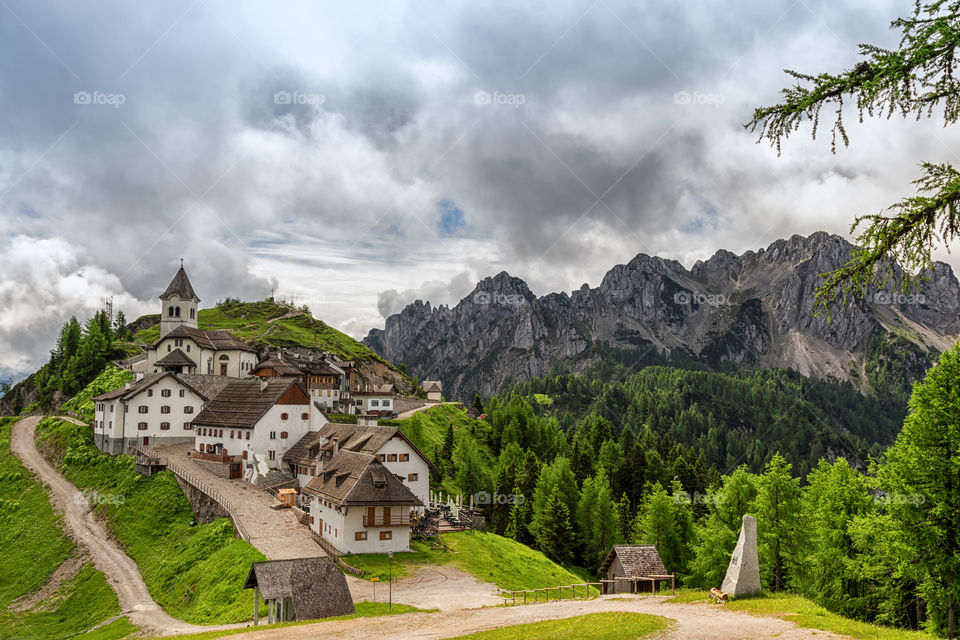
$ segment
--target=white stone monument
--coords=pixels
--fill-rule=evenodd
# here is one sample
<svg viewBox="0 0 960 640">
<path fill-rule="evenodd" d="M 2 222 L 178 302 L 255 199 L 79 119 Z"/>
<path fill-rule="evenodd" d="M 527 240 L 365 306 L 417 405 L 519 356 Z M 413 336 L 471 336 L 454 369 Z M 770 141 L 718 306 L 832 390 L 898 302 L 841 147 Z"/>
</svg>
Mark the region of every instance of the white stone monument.
<svg viewBox="0 0 960 640">
<path fill-rule="evenodd" d="M 722 584 L 721 590 L 732 598 L 742 597 L 760 594 L 761 586 L 757 545 L 757 522 L 755 518 L 744 514 L 742 522 L 742 527 L 737 544 L 731 558 L 726 575 Z"/>
</svg>

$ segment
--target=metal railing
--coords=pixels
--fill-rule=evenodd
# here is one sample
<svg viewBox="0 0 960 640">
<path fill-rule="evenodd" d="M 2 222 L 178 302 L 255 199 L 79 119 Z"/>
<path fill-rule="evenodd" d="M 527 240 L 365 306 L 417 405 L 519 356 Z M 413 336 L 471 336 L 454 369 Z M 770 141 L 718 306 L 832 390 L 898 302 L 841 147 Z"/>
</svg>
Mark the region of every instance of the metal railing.
<svg viewBox="0 0 960 640">
<path fill-rule="evenodd" d="M 135 450 L 148 457 L 163 461 L 167 468 L 178 477 L 209 497 L 226 510 L 240 537 L 245 541 L 249 541 L 250 537 L 243 524 L 238 512 L 229 500 L 218 491 L 192 474 L 175 462 L 158 454 L 145 445 L 136 445 Z"/>
</svg>

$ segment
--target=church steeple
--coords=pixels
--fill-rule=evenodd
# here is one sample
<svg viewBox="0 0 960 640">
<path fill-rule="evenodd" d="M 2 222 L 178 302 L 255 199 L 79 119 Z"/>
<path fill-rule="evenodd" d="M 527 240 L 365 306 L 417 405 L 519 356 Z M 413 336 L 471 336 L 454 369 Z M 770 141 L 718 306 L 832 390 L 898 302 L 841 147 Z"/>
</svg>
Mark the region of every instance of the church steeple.
<svg viewBox="0 0 960 640">
<path fill-rule="evenodd" d="M 181 266 L 164 292 L 160 295 L 161 305 L 161 317 L 160 336 L 162 337 L 177 327 L 182 326 L 197 328 L 197 306 L 200 301 L 194 290 L 186 273 L 181 258 Z"/>
</svg>

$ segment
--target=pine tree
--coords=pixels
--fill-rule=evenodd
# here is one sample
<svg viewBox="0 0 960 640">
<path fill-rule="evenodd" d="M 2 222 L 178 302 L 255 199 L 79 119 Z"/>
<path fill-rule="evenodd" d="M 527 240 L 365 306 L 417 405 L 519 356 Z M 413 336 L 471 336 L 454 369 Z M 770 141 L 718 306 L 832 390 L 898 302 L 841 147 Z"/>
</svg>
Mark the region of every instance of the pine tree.
<svg viewBox="0 0 960 640">
<path fill-rule="evenodd" d="M 570 511 L 563 499 L 559 486 L 554 486 L 544 505 L 537 531 L 537 543 L 539 547 L 549 558 L 563 565 L 569 565 L 572 561 L 571 545 L 573 532 L 570 523 Z"/>
<path fill-rule="evenodd" d="M 530 528 L 531 533 L 534 537 L 538 537 L 539 529 L 542 523 L 547 502 L 554 489 L 558 489 L 562 500 L 567 507 L 567 514 L 575 513 L 580 494 L 574 477 L 570 467 L 570 460 L 564 457 L 559 457 L 547 465 L 543 465 L 534 490 Z"/>
<path fill-rule="evenodd" d="M 803 532 L 800 519 L 801 506 L 799 480 L 791 475 L 791 465 L 778 453 L 771 459 L 760 479 L 758 494 L 753 508 L 758 521 L 758 547 L 761 563 L 761 570 L 773 591 L 782 591 L 787 589 L 791 579 L 791 573 L 799 559 L 799 550 L 802 546 L 801 536 Z"/>
</svg>

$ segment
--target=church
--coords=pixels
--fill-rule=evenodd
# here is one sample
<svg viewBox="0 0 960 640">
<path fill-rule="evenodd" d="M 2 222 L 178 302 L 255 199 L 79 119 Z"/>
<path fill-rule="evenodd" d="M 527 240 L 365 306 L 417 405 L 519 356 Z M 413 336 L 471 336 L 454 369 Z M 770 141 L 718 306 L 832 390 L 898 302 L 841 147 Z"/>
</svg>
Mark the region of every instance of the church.
<svg viewBox="0 0 960 640">
<path fill-rule="evenodd" d="M 196 294 L 182 264 L 167 288 L 160 296 L 161 306 L 160 336 L 147 347 L 146 358 L 134 363 L 134 371 L 145 373 L 201 374 L 240 378 L 249 376 L 259 360 L 257 350 L 224 330 L 199 330 L 197 320 L 199 298 Z"/>
</svg>

